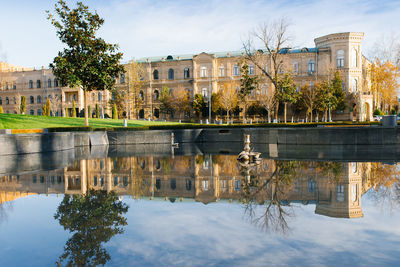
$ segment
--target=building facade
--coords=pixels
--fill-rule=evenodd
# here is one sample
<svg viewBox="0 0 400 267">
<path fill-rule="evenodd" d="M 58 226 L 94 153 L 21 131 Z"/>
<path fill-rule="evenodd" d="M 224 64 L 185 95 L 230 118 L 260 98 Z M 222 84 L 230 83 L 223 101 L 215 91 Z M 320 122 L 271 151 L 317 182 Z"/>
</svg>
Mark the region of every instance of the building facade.
<svg viewBox="0 0 400 267">
<path fill-rule="evenodd" d="M 315 39 L 315 47 L 311 48 L 291 49 L 283 49 L 282 54 L 284 65 L 282 72 L 291 72 L 298 88 L 306 84 L 312 87 L 317 83 L 331 79 L 336 71 L 339 71 L 343 82 L 342 87 L 347 96 L 346 110 L 333 113 L 333 119 L 340 120 L 371 120 L 374 105 L 369 77 L 369 69 L 372 63 L 362 55 L 361 47 L 364 34 L 355 32 L 346 32 L 326 35 Z M 140 99 L 140 106 L 126 105 L 132 110 L 124 114 L 134 114 L 135 119 L 172 119 L 182 118 L 181 114 L 172 113 L 167 116 L 161 114 L 159 97 L 164 86 L 168 87 L 171 94 L 179 88 L 186 89 L 193 101 L 194 94 L 202 94 L 207 100 L 211 94 L 217 92 L 225 82 L 232 82 L 237 90 L 240 85 L 240 63 L 244 54 L 240 51 L 231 52 L 204 53 L 189 55 L 173 55 L 143 58 L 136 60 L 145 69 L 144 80 L 144 87 L 134 94 Z M 0 74 L 1 89 L 0 94 L 0 103 L 6 113 L 16 113 L 19 107 L 18 100 L 21 95 L 25 95 L 27 100 L 27 114 L 41 115 L 41 107 L 47 99 L 51 100 L 53 115 L 64 116 L 72 111 L 72 102 L 74 101 L 78 112 L 83 109 L 83 93 L 81 89 L 75 88 L 61 87 L 49 69 L 35 70 L 22 70 L 17 68 L 7 67 Z M 262 71 L 249 62 L 249 75 L 258 75 L 260 79 L 259 87 L 250 97 L 250 101 L 255 101 L 274 90 L 270 81 L 263 77 Z M 102 115 L 106 114 L 111 115 L 108 103 L 112 96 L 109 91 L 97 91 L 89 93 L 88 104 L 93 112 L 95 104 L 99 104 Z M 129 80 L 123 75 L 117 78 L 116 88 L 128 90 L 130 85 Z M 267 71 L 272 69 L 269 55 L 265 54 L 265 67 Z M 185 119 L 193 118 L 193 112 L 185 112 Z"/>
</svg>

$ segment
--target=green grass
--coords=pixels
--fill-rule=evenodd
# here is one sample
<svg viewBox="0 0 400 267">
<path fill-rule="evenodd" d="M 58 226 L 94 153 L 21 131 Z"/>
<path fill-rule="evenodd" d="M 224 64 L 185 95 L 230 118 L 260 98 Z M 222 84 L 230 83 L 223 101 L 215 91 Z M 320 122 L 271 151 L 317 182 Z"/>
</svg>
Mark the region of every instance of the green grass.
<svg viewBox="0 0 400 267">
<path fill-rule="evenodd" d="M 0 114 L 0 129 L 35 129 L 67 127 L 83 127 L 85 123 L 84 122 L 84 118 L 74 118 L 52 117 L 29 115 L 5 114 Z M 103 119 L 89 119 L 89 125 L 93 128 L 114 128 L 123 127 L 123 120 Z M 150 121 L 132 120 L 128 120 L 128 127 L 137 127 L 137 128 L 149 126 L 158 126 L 162 125 L 169 126 L 173 126 L 179 124 L 175 122 L 156 122 Z"/>
</svg>

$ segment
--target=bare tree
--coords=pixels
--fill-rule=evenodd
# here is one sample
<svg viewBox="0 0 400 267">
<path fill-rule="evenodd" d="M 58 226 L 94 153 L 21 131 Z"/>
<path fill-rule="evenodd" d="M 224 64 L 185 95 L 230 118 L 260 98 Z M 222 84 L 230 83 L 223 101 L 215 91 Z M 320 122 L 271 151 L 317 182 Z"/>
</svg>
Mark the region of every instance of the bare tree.
<svg viewBox="0 0 400 267">
<path fill-rule="evenodd" d="M 257 100 L 260 104 L 266 110 L 268 114 L 268 123 L 272 122 L 271 121 L 271 113 L 272 115 L 274 111 L 277 103 L 277 100 L 273 91 L 266 88 L 265 87 L 265 91 L 264 88 L 261 93 L 257 95 L 258 99 Z"/>
<path fill-rule="evenodd" d="M 291 39 L 288 33 L 289 24 L 284 17 L 270 23 L 264 23 L 259 25 L 255 30 L 250 33 L 249 39 L 242 44 L 245 52 L 245 57 L 248 61 L 253 63 L 261 72 L 263 76 L 267 78 L 273 85 L 276 93 L 281 72 L 283 72 L 284 62 L 284 48 L 287 48 L 290 40 Z M 254 46 L 259 44 L 260 42 L 263 47 L 262 49 L 258 49 Z M 275 119 L 277 116 L 278 112 L 275 112 Z M 279 105 L 275 105 L 277 110 Z"/>
<path fill-rule="evenodd" d="M 55 115 L 57 111 L 62 109 L 62 106 L 61 95 L 52 93 L 50 99 L 50 111 L 53 117 Z M 90 114 L 89 115 L 90 117 Z"/>
<path fill-rule="evenodd" d="M 218 92 L 220 96 L 220 103 L 223 109 L 225 109 L 227 113 L 226 112 L 227 118 L 226 116 L 227 125 L 229 122 L 229 114 L 232 109 L 236 107 L 238 103 L 238 99 L 236 90 L 232 81 L 229 82 L 225 82 L 222 86 L 221 90 Z"/>
<path fill-rule="evenodd" d="M 394 33 L 392 33 L 388 35 L 381 35 L 372 48 L 369 52 L 370 56 L 370 58 L 379 59 L 380 62 L 390 62 L 398 67 L 400 67 L 400 36 Z"/>
</svg>

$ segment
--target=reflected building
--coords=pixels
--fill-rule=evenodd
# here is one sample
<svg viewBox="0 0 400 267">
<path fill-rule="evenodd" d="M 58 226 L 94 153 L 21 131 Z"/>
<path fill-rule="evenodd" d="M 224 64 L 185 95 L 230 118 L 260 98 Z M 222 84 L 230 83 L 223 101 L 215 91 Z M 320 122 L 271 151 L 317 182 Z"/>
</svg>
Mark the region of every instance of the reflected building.
<svg viewBox="0 0 400 267">
<path fill-rule="evenodd" d="M 71 166 L 58 170 L 33 172 L 28 174 L 8 175 L 0 177 L 0 191 L 1 203 L 34 194 L 85 194 L 90 189 L 113 191 L 120 196 L 129 196 L 136 199 L 163 200 L 174 202 L 187 201 L 196 201 L 206 204 L 220 201 L 246 203 L 250 198 L 259 205 L 270 201 L 273 195 L 283 206 L 291 203 L 308 204 L 316 204 L 315 213 L 331 217 L 350 218 L 357 218 L 363 216 L 361 205 L 362 195 L 373 186 L 370 182 L 370 163 L 350 162 L 343 163 L 335 162 L 297 162 L 290 177 L 284 172 L 285 164 L 294 162 L 277 161 L 269 159 L 263 159 L 260 164 L 250 171 L 250 181 L 241 172 L 236 160 L 236 156 L 220 155 L 199 155 L 193 156 L 158 157 L 154 156 L 90 159 L 77 161 Z M 280 168 L 285 182 L 276 175 Z M 268 182 L 275 178 L 274 183 Z"/>
</svg>

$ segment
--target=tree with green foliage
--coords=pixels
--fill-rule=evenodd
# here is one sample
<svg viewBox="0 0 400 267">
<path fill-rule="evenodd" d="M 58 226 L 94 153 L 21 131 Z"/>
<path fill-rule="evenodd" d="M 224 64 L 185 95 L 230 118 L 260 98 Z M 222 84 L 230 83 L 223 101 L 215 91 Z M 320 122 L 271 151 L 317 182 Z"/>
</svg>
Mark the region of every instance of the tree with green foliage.
<svg viewBox="0 0 400 267">
<path fill-rule="evenodd" d="M 184 115 L 185 113 L 190 111 L 190 96 L 188 91 L 182 87 L 179 87 L 175 89 L 172 97 L 172 105 L 175 110 L 179 113 L 180 119 L 183 113 Z"/>
<path fill-rule="evenodd" d="M 317 106 L 318 110 L 322 111 L 324 114 L 325 121 L 328 121 L 328 110 L 330 113 L 330 110 L 334 110 L 338 104 L 337 99 L 334 94 L 332 86 L 330 86 L 328 82 L 324 80 L 324 82 L 316 84 L 315 87 L 316 92 Z"/>
<path fill-rule="evenodd" d="M 73 102 L 72 115 L 71 115 L 74 119 L 76 116 L 76 107 L 75 100 L 73 100 Z"/>
<path fill-rule="evenodd" d="M 160 105 L 160 112 L 166 116 L 171 113 L 173 105 L 172 97 L 170 94 L 170 90 L 167 86 L 163 86 L 163 87 L 160 93 L 159 100 L 161 104 Z"/>
<path fill-rule="evenodd" d="M 114 87 L 117 77 L 124 72 L 124 67 L 119 63 L 122 58 L 122 53 L 118 52 L 118 45 L 106 43 L 102 38 L 96 37 L 96 33 L 104 23 L 104 19 L 100 18 L 97 12 L 91 13 L 88 6 L 85 6 L 82 2 L 78 2 L 76 8 L 72 9 L 67 6 L 66 1 L 60 0 L 55 4 L 55 12 L 61 20 L 57 20 L 54 15 L 47 11 L 49 19 L 57 31 L 57 35 L 66 48 L 58 54 L 50 65 L 53 73 L 62 84 L 66 84 L 72 87 L 81 87 L 84 93 L 85 126 L 89 125 L 87 110 L 87 91 L 110 89 Z"/>
<path fill-rule="evenodd" d="M 251 76 L 249 73 L 249 67 L 246 61 L 243 60 L 241 63 L 240 72 L 241 75 L 240 80 L 240 89 L 238 93 L 238 96 L 240 100 L 243 104 L 243 119 L 246 120 L 247 113 L 248 97 L 257 87 L 258 85 L 258 77 L 254 75 L 255 76 Z"/>
<path fill-rule="evenodd" d="M 118 112 L 116 104 L 114 104 L 112 111 L 112 119 L 118 119 Z"/>
<path fill-rule="evenodd" d="M 284 121 L 286 124 L 287 120 L 287 104 L 293 104 L 297 102 L 299 98 L 299 94 L 296 90 L 296 85 L 295 85 L 291 74 L 285 73 L 279 80 L 277 86 L 276 96 L 279 101 L 279 102 L 284 103 Z"/>
<path fill-rule="evenodd" d="M 97 104 L 96 102 L 95 109 L 96 118 L 100 118 L 100 110 L 98 102 Z"/>
<path fill-rule="evenodd" d="M 45 116 L 50 116 L 51 112 L 50 105 L 50 100 L 47 98 L 45 106 L 46 106 L 46 112 Z"/>
<path fill-rule="evenodd" d="M 310 122 L 314 121 L 313 120 L 313 111 L 315 110 L 317 103 L 317 95 L 315 90 L 314 87 L 311 87 L 306 84 L 300 88 L 299 99 L 300 104 L 306 111 L 306 116 L 307 118 L 309 114 L 310 116 Z"/>
<path fill-rule="evenodd" d="M 60 204 L 54 217 L 65 230 L 69 231 L 72 235 L 66 243 L 63 254 L 58 258 L 57 265 L 60 266 L 65 262 L 65 266 L 91 266 L 104 265 L 110 260 L 110 256 L 103 246 L 103 244 L 108 242 L 112 237 L 118 234 L 122 234 L 124 231 L 123 227 L 127 225 L 127 219 L 123 216 L 128 210 L 128 206 L 120 201 L 114 190 L 109 193 L 104 190 L 95 190 L 91 189 L 89 192 L 83 195 L 66 195 Z"/>
<path fill-rule="evenodd" d="M 192 104 L 192 109 L 193 107 L 194 112 L 199 119 L 203 117 L 201 116 L 205 116 L 207 109 L 206 102 L 205 104 L 204 98 L 202 94 L 195 94 Z"/>
<path fill-rule="evenodd" d="M 336 99 L 337 105 L 336 103 L 335 110 L 339 110 L 341 111 L 345 110 L 346 107 L 345 102 L 346 95 L 345 94 L 343 91 L 342 84 L 343 82 L 340 76 L 340 75 L 339 71 L 336 71 L 330 85 L 332 88 L 333 94 Z"/>
<path fill-rule="evenodd" d="M 20 114 L 25 114 L 26 110 L 26 98 L 25 96 L 21 96 L 20 105 Z"/>
</svg>

